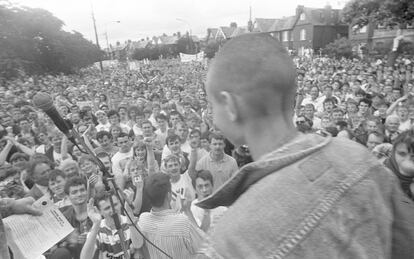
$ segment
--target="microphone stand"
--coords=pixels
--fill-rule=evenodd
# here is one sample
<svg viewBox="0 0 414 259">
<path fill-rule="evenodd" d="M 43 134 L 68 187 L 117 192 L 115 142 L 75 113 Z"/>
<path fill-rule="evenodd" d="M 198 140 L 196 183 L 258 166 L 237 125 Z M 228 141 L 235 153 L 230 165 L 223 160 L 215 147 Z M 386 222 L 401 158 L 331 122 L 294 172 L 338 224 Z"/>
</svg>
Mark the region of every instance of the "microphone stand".
<svg viewBox="0 0 414 259">
<path fill-rule="evenodd" d="M 119 236 L 122 250 L 123 250 L 125 259 L 130 259 L 128 248 L 126 247 L 125 238 L 124 232 L 122 228 L 119 215 L 116 212 L 112 195 L 114 192 L 121 203 L 122 208 L 124 208 L 123 201 L 119 193 L 121 191 L 117 185 L 112 175 L 108 171 L 102 162 L 87 145 L 84 139 L 76 130 L 72 129 L 71 132 L 72 135 L 79 143 L 84 149 L 86 151 L 81 151 L 90 155 L 93 160 L 103 174 L 102 180 L 105 187 L 105 190 L 108 194 L 111 207 L 113 212 L 112 217 L 114 221 L 118 236 Z M 110 181 L 112 184 L 112 189 L 109 183 Z"/>
</svg>

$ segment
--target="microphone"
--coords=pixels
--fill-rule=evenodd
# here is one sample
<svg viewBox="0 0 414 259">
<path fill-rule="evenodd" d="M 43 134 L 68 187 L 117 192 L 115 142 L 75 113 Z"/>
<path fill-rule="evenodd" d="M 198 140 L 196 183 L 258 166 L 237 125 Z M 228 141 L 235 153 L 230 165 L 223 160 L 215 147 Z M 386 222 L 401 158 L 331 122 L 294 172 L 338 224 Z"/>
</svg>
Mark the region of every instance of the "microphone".
<svg viewBox="0 0 414 259">
<path fill-rule="evenodd" d="M 36 93 L 33 98 L 33 102 L 34 106 L 40 109 L 48 115 L 48 116 L 54 123 L 61 132 L 65 134 L 68 139 L 73 143 L 76 144 L 75 138 L 74 137 L 71 132 L 73 128 L 73 126 L 71 122 L 62 118 L 53 104 L 53 100 L 51 96 L 44 92 L 40 92 L 40 91 Z"/>
</svg>

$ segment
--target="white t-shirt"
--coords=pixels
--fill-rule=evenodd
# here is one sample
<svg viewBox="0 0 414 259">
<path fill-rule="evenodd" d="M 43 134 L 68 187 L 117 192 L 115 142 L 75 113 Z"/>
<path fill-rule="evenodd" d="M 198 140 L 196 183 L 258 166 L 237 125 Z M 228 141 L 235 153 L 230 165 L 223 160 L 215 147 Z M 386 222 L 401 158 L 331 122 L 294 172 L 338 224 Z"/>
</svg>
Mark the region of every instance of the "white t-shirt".
<svg viewBox="0 0 414 259">
<path fill-rule="evenodd" d="M 110 130 L 111 125 L 108 121 L 106 124 L 99 124 L 95 127 L 97 131 L 98 132 L 102 131 L 106 131 L 109 132 Z"/>
<path fill-rule="evenodd" d="M 175 183 L 171 182 L 171 189 L 174 194 L 173 193 L 172 209 L 179 211 L 181 210 L 181 197 L 185 197 L 185 198 L 190 200 L 191 201 L 195 199 L 195 191 L 192 185 L 192 181 L 190 177 L 186 171 L 185 173 L 180 175 L 180 179 L 176 182 Z"/>
<path fill-rule="evenodd" d="M 228 207 L 220 206 L 210 210 L 210 226 L 208 231 L 209 231 L 214 228 L 216 224 L 226 211 Z M 191 203 L 191 211 L 198 226 L 201 227 L 202 221 L 205 214 L 205 210 L 195 205 L 200 200 L 196 199 Z"/>
<path fill-rule="evenodd" d="M 122 153 L 118 151 L 119 152 L 115 153 L 111 160 L 112 162 L 112 171 L 114 175 L 120 175 L 124 172 L 126 164 L 133 156 L 133 149 L 131 148 L 129 152 L 125 153 Z"/>
<path fill-rule="evenodd" d="M 408 130 L 411 128 L 411 121 L 412 120 L 408 119 L 404 122 L 400 122 L 400 124 L 398 130 L 401 132 Z"/>
</svg>

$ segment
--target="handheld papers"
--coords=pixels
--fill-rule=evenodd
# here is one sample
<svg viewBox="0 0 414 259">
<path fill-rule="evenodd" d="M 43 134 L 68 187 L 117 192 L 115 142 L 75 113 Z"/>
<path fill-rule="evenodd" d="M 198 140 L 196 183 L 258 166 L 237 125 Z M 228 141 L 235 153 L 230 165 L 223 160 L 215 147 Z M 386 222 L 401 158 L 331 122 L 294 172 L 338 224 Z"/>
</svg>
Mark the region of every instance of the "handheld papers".
<svg viewBox="0 0 414 259">
<path fill-rule="evenodd" d="M 72 232 L 73 228 L 60 211 L 52 202 L 45 197 L 43 197 L 35 203 L 42 209 L 43 213 L 41 216 L 21 215 L 13 215 L 3 219 L 6 230 L 8 244 L 16 258 L 21 259 L 29 259 L 38 258 L 45 252 L 52 247 L 58 242 Z"/>
</svg>

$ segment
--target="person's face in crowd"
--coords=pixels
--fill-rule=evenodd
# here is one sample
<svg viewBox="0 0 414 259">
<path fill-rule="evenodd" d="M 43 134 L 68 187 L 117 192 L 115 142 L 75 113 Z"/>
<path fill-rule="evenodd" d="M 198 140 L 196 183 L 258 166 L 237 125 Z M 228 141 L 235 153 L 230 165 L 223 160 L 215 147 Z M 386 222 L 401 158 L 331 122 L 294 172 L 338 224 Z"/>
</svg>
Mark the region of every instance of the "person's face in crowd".
<svg viewBox="0 0 414 259">
<path fill-rule="evenodd" d="M 14 124 L 14 123 L 11 117 L 9 116 L 4 116 L 2 120 L 2 124 L 6 127 L 15 125 Z"/>
<path fill-rule="evenodd" d="M 163 129 L 167 127 L 167 123 L 166 120 L 162 119 L 159 119 L 158 117 L 157 121 L 159 128 L 162 128 Z"/>
<path fill-rule="evenodd" d="M 298 109 L 297 114 L 297 116 L 303 116 L 305 111 L 305 107 L 303 106 L 302 106 Z"/>
<path fill-rule="evenodd" d="M 210 147 L 213 154 L 218 155 L 224 154 L 224 149 L 225 145 L 224 141 L 220 139 L 216 139 L 212 138 L 211 140 Z"/>
<path fill-rule="evenodd" d="M 139 125 L 141 125 L 143 120 L 144 120 L 144 115 L 143 115 L 139 114 L 141 115 L 136 115 L 135 118 L 135 122 Z"/>
<path fill-rule="evenodd" d="M 80 121 L 81 120 L 80 117 L 79 113 L 72 113 L 71 120 L 73 124 L 78 124 Z"/>
<path fill-rule="evenodd" d="M 109 117 L 109 121 L 111 125 L 118 125 L 120 121 L 120 119 L 117 115 L 113 115 Z"/>
<path fill-rule="evenodd" d="M 378 145 L 383 143 L 383 138 L 374 134 L 369 134 L 367 141 L 367 148 L 371 151 Z"/>
<path fill-rule="evenodd" d="M 378 130 L 378 127 L 376 122 L 371 120 L 368 120 L 366 123 L 366 131 L 369 132 L 373 132 Z"/>
<path fill-rule="evenodd" d="M 107 200 L 101 200 L 98 205 L 100 213 L 106 220 L 112 220 L 112 218 L 113 210 L 110 202 L 109 199 L 105 199 Z M 121 204 L 115 195 L 112 195 L 113 202 L 116 213 L 120 214 L 121 212 Z"/>
<path fill-rule="evenodd" d="M 106 96 L 104 95 L 100 95 L 99 98 L 100 102 L 106 102 Z"/>
<path fill-rule="evenodd" d="M 52 140 L 53 149 L 57 152 L 59 152 L 61 148 L 62 138 L 62 136 L 58 135 L 57 135 L 53 137 Z"/>
<path fill-rule="evenodd" d="M 311 98 L 314 100 L 318 97 L 319 93 L 318 88 L 316 87 L 312 87 L 310 91 Z"/>
<path fill-rule="evenodd" d="M 173 99 L 175 102 L 179 102 L 181 98 L 179 93 L 175 94 L 174 93 Z"/>
<path fill-rule="evenodd" d="M 184 142 L 185 142 L 188 136 L 188 127 L 185 125 L 181 123 L 179 124 L 177 124 L 176 127 L 175 134 L 179 136 L 183 143 Z"/>
<path fill-rule="evenodd" d="M 332 112 L 333 108 L 334 108 L 334 104 L 331 102 L 327 102 L 325 103 L 324 104 L 324 110 L 329 113 Z"/>
<path fill-rule="evenodd" d="M 128 136 L 124 136 L 126 137 L 118 137 L 117 139 L 118 145 L 120 149 L 121 152 L 125 153 L 130 151 L 131 146 L 131 142 Z"/>
<path fill-rule="evenodd" d="M 68 108 L 65 106 L 60 106 L 59 108 L 59 112 L 62 116 L 66 116 L 69 112 Z"/>
<path fill-rule="evenodd" d="M 332 97 L 333 92 L 332 88 L 328 87 L 326 87 L 324 91 L 326 97 Z"/>
<path fill-rule="evenodd" d="M 202 148 L 206 150 L 206 151 L 210 151 L 211 150 L 210 148 L 210 144 L 208 140 L 209 139 L 203 138 L 200 140 L 201 148 Z"/>
<path fill-rule="evenodd" d="M 99 144 L 104 148 L 109 147 L 112 143 L 111 137 L 110 139 L 107 135 L 102 136 L 104 137 L 98 139 Z"/>
<path fill-rule="evenodd" d="M 44 163 L 42 163 L 35 166 L 33 171 L 32 178 L 35 183 L 42 186 L 48 186 L 49 180 L 48 178 L 51 168 L 48 164 Z"/>
<path fill-rule="evenodd" d="M 200 139 L 201 137 L 199 133 L 197 132 L 195 132 L 190 135 L 190 145 L 192 148 L 196 148 L 200 147 Z"/>
<path fill-rule="evenodd" d="M 91 161 L 86 159 L 80 164 L 80 168 L 83 174 L 87 175 L 85 176 L 90 176 L 91 174 L 96 173 L 97 169 L 97 166 Z"/>
<path fill-rule="evenodd" d="M 385 85 L 386 87 L 390 87 L 392 92 L 392 80 L 390 79 L 386 79 L 385 81 Z"/>
<path fill-rule="evenodd" d="M 84 204 L 87 202 L 88 195 L 87 194 L 87 190 L 85 185 L 80 185 L 76 186 L 73 186 L 69 187 L 68 193 L 68 197 L 72 204 L 72 205 L 76 206 Z"/>
<path fill-rule="evenodd" d="M 172 92 L 168 91 L 165 93 L 165 97 L 167 100 L 171 99 L 172 94 L 170 93 Z"/>
<path fill-rule="evenodd" d="M 330 127 L 332 124 L 332 123 L 329 117 L 323 117 L 321 121 L 321 124 L 322 128 Z"/>
<path fill-rule="evenodd" d="M 145 137 L 149 137 L 153 135 L 154 131 L 153 133 L 153 126 L 149 123 L 144 123 L 143 125 L 142 123 L 142 128 L 143 134 Z"/>
<path fill-rule="evenodd" d="M 368 112 L 369 106 L 367 103 L 361 102 L 358 107 L 359 108 L 359 112 L 362 114 L 366 114 Z"/>
<path fill-rule="evenodd" d="M 176 179 L 180 177 L 180 166 L 181 166 L 179 162 L 174 159 L 170 159 L 166 164 L 166 170 L 168 174 L 169 174 L 172 179 Z"/>
<path fill-rule="evenodd" d="M 109 111 L 109 107 L 107 106 L 102 106 L 101 109 L 102 110 L 107 113 Z"/>
<path fill-rule="evenodd" d="M 49 188 L 52 192 L 53 194 L 61 196 L 64 192 L 64 188 L 66 181 L 66 179 L 61 176 L 57 176 L 55 180 L 49 180 Z"/>
<path fill-rule="evenodd" d="M 16 108 L 12 110 L 12 115 L 15 120 L 17 120 L 23 117 L 23 115 L 20 110 L 19 108 Z"/>
<path fill-rule="evenodd" d="M 108 172 L 111 172 L 112 164 L 111 160 L 109 156 L 104 156 L 106 157 L 101 157 L 99 158 Z"/>
<path fill-rule="evenodd" d="M 106 115 L 107 114 L 100 113 L 97 115 L 97 119 L 100 124 L 107 124 L 108 120 L 108 119 Z"/>
<path fill-rule="evenodd" d="M 129 116 L 130 120 L 134 120 L 136 117 L 136 111 L 135 110 L 131 110 L 129 113 Z"/>
<path fill-rule="evenodd" d="M 113 139 L 116 139 L 117 137 L 121 132 L 119 128 L 116 127 L 111 129 L 111 134 Z"/>
<path fill-rule="evenodd" d="M 152 113 L 156 116 L 159 115 L 161 110 L 159 106 L 154 106 L 153 111 L 152 109 Z"/>
<path fill-rule="evenodd" d="M 152 113 L 152 111 L 144 111 L 144 119 L 147 120 L 149 119 Z"/>
<path fill-rule="evenodd" d="M 197 177 L 195 183 L 195 187 L 198 198 L 201 199 L 207 197 L 212 194 L 213 188 L 213 186 L 210 180 L 205 180 L 200 177 Z"/>
<path fill-rule="evenodd" d="M 346 94 L 347 93 L 348 93 L 350 88 L 348 84 L 344 84 L 342 87 L 342 92 Z"/>
<path fill-rule="evenodd" d="M 170 141 L 166 144 L 168 144 L 168 148 L 170 149 L 171 153 L 176 154 L 180 153 L 181 149 L 181 144 L 179 140 L 177 139 L 173 141 Z"/>
<path fill-rule="evenodd" d="M 406 176 L 413 177 L 414 175 L 414 153 L 410 152 L 406 144 L 404 143 L 399 143 L 395 148 L 395 159 L 397 163 L 400 173 Z"/>
<path fill-rule="evenodd" d="M 400 124 L 399 119 L 395 118 L 391 118 L 391 120 L 390 118 L 387 124 L 387 127 L 388 131 L 392 133 L 397 132 Z"/>
<path fill-rule="evenodd" d="M 401 94 L 399 90 L 392 90 L 392 95 L 394 99 L 397 99 L 401 97 Z"/>
<path fill-rule="evenodd" d="M 134 152 L 134 156 L 141 160 L 145 159 L 146 158 L 146 154 L 147 152 L 145 146 L 140 146 L 137 148 L 135 148 Z"/>
<path fill-rule="evenodd" d="M 314 113 L 314 108 L 310 106 L 305 106 L 304 113 L 305 116 L 310 119 L 313 119 Z"/>
<path fill-rule="evenodd" d="M 201 109 L 205 109 L 207 107 L 207 103 L 204 99 L 200 99 L 199 102 L 199 106 L 200 104 Z"/>
<path fill-rule="evenodd" d="M 386 112 L 388 108 L 387 105 L 383 104 L 378 107 L 378 112 L 381 117 L 385 117 L 386 116 Z"/>
<path fill-rule="evenodd" d="M 399 106 L 397 109 L 397 114 L 399 117 L 401 121 L 406 121 L 408 118 L 409 113 L 408 112 L 408 108 L 403 106 Z"/>
<path fill-rule="evenodd" d="M 64 168 L 62 170 L 65 174 L 67 178 L 73 177 L 79 175 L 78 166 L 77 168 L 76 164 L 70 164 L 68 165 Z"/>
<path fill-rule="evenodd" d="M 332 118 L 334 122 L 342 121 L 343 120 L 343 116 L 342 112 L 338 112 L 337 110 L 337 112 L 333 112 L 332 114 Z"/>
<path fill-rule="evenodd" d="M 119 112 L 120 118 L 125 119 L 127 118 L 127 112 L 125 108 L 121 108 L 120 110 L 119 108 Z"/>
<path fill-rule="evenodd" d="M 333 90 L 334 91 L 338 90 L 340 86 L 341 85 L 337 82 L 334 82 L 332 86 Z"/>
<path fill-rule="evenodd" d="M 172 126 L 175 127 L 175 126 L 180 120 L 180 118 L 178 114 L 174 115 L 171 115 L 170 117 L 170 121 Z"/>
<path fill-rule="evenodd" d="M 200 89 L 198 92 L 198 98 L 201 99 L 205 98 L 206 96 L 205 92 L 204 91 Z"/>
<path fill-rule="evenodd" d="M 21 120 L 19 124 L 19 125 L 21 129 L 21 130 L 25 132 L 30 131 L 31 126 L 28 120 Z"/>
</svg>

